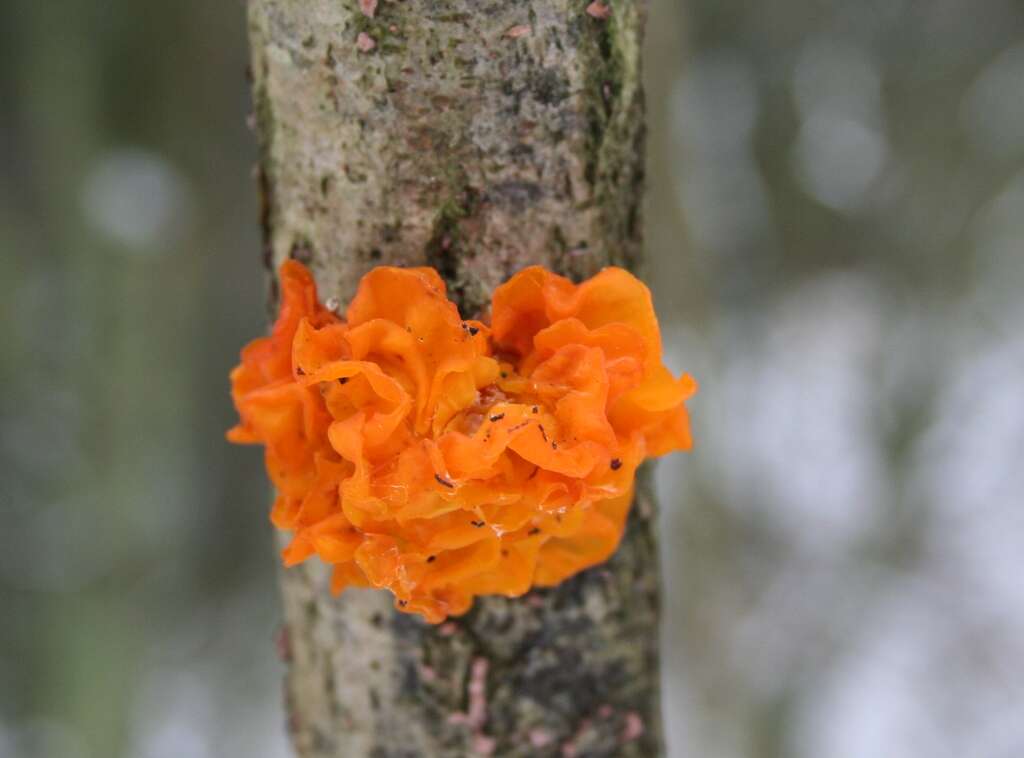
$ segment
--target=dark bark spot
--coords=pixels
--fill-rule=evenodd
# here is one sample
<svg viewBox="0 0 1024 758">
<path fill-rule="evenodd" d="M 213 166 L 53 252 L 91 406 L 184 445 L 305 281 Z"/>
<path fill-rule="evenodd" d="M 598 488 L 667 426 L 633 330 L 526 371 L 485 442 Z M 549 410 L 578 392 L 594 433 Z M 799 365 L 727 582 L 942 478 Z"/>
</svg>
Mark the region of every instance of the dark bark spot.
<svg viewBox="0 0 1024 758">
<path fill-rule="evenodd" d="M 536 100 L 545 105 L 554 105 L 566 99 L 569 92 L 568 81 L 561 72 L 555 69 L 548 68 L 541 70 L 535 74 L 531 83 L 531 90 Z"/>
<path fill-rule="evenodd" d="M 307 266 L 313 259 L 314 255 L 312 246 L 308 240 L 295 240 L 292 244 L 289 254 L 290 258 L 295 260 Z"/>
<path fill-rule="evenodd" d="M 488 199 L 497 205 L 502 205 L 508 207 L 516 213 L 522 213 L 537 203 L 543 194 L 541 189 L 536 183 L 519 181 L 510 181 L 491 186 L 488 191 Z"/>
</svg>

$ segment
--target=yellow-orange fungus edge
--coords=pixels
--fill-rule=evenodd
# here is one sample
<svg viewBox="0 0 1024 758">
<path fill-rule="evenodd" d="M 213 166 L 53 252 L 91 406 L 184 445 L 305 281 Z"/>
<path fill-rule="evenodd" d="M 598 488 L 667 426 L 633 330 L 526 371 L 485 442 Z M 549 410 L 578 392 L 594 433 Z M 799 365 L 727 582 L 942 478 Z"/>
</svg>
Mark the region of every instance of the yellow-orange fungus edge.
<svg viewBox="0 0 1024 758">
<path fill-rule="evenodd" d="M 378 267 L 365 276 L 343 319 L 320 305 L 312 276 L 302 264 L 289 260 L 280 269 L 281 308 L 271 334 L 247 344 L 231 376 L 232 394 L 241 422 L 227 433 L 232 442 L 264 444 L 267 472 L 278 493 L 270 518 L 276 527 L 294 534 L 282 557 L 288 567 L 315 555 L 333 567 L 332 586 L 336 593 L 350 586 L 385 588 L 394 593 L 397 607 L 436 623 L 467 611 L 478 594 L 520 596 L 534 586 L 551 586 L 610 557 L 619 543 L 630 506 L 636 469 L 645 458 L 691 447 L 686 400 L 697 388 L 690 376 L 674 378 L 661 362 L 661 336 L 648 289 L 623 269 L 608 268 L 579 285 L 539 267 L 526 268 L 494 291 L 490 325 L 461 318 L 434 269 Z"/>
</svg>

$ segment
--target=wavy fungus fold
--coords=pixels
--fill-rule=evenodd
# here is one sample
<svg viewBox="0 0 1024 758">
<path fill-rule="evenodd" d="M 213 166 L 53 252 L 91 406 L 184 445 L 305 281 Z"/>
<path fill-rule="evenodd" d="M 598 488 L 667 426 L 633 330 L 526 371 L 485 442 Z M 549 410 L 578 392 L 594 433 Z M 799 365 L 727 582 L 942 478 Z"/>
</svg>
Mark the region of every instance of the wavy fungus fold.
<svg viewBox="0 0 1024 758">
<path fill-rule="evenodd" d="M 662 365 L 660 332 L 648 289 L 624 269 L 608 268 L 579 286 L 540 267 L 525 268 L 494 292 L 490 325 L 461 318 L 434 269 L 380 267 L 365 275 L 343 320 L 320 304 L 312 276 L 299 262 L 287 261 L 280 270 L 282 303 L 272 334 L 247 344 L 231 376 L 232 394 L 241 422 L 227 433 L 232 442 L 264 444 L 267 472 L 278 493 L 270 516 L 275 526 L 294 535 L 282 558 L 289 567 L 315 555 L 333 567 L 332 587 L 337 593 L 349 586 L 386 588 L 395 595 L 397 607 L 435 623 L 468 610 L 477 594 L 522 595 L 533 586 L 550 586 L 607 559 L 618 546 L 629 510 L 636 469 L 645 458 L 691 447 L 686 400 L 697 388 L 688 374 L 677 379 Z"/>
</svg>

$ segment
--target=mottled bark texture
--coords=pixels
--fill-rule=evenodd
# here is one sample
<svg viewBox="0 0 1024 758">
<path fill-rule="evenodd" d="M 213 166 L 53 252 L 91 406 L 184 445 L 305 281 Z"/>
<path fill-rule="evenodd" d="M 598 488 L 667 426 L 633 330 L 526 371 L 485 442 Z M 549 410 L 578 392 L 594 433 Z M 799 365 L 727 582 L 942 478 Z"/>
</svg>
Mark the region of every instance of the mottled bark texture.
<svg viewBox="0 0 1024 758">
<path fill-rule="evenodd" d="M 307 0 L 249 0 L 254 102 L 261 147 L 260 181 L 268 267 L 292 255 L 310 265 L 325 296 L 346 303 L 362 274 L 375 265 L 432 265 L 441 272 L 464 315 L 481 315 L 494 287 L 523 266 L 539 263 L 578 280 L 612 263 L 635 269 L 639 262 L 643 124 L 639 62 L 644 0 L 614 0 L 587 13 L 587 0 L 379 0 Z M 283 573 L 285 624 L 282 642 L 291 667 L 286 685 L 290 735 L 302 758 L 464 756 L 656 756 L 661 752 L 657 657 L 657 566 L 651 523 L 653 505 L 642 487 L 622 546 L 613 559 L 551 590 L 535 591 L 522 599 L 484 598 L 466 616 L 436 627 L 394 610 L 388 592 L 349 591 L 335 599 L 328 591 L 326 569 L 311 562 Z"/>
</svg>

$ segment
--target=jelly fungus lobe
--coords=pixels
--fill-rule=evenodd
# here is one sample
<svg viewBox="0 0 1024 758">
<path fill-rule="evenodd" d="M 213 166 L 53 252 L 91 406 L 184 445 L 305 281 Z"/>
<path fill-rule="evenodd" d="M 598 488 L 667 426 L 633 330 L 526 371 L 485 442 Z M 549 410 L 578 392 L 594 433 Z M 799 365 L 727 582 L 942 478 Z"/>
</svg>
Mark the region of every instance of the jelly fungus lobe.
<svg viewBox="0 0 1024 758">
<path fill-rule="evenodd" d="M 611 557 L 621 538 L 631 503 L 636 470 L 645 458 L 691 448 L 686 401 L 697 388 L 688 374 L 676 379 L 663 365 L 660 331 L 648 289 L 625 269 L 607 268 L 579 285 L 537 266 L 522 270 L 494 291 L 489 324 L 462 318 L 434 269 L 379 267 L 365 275 L 343 318 L 320 303 L 312 275 L 301 263 L 290 259 L 280 268 L 280 311 L 270 335 L 248 343 L 231 375 L 232 396 L 241 421 L 227 433 L 232 442 L 264 445 L 267 472 L 277 494 L 271 513 L 273 525 L 293 535 L 281 558 L 289 567 L 315 556 L 332 567 L 332 590 L 367 586 L 391 591 L 400 610 L 421 615 L 434 624 L 466 612 L 477 595 L 522 596 L 532 588 L 552 586 Z"/>
</svg>

